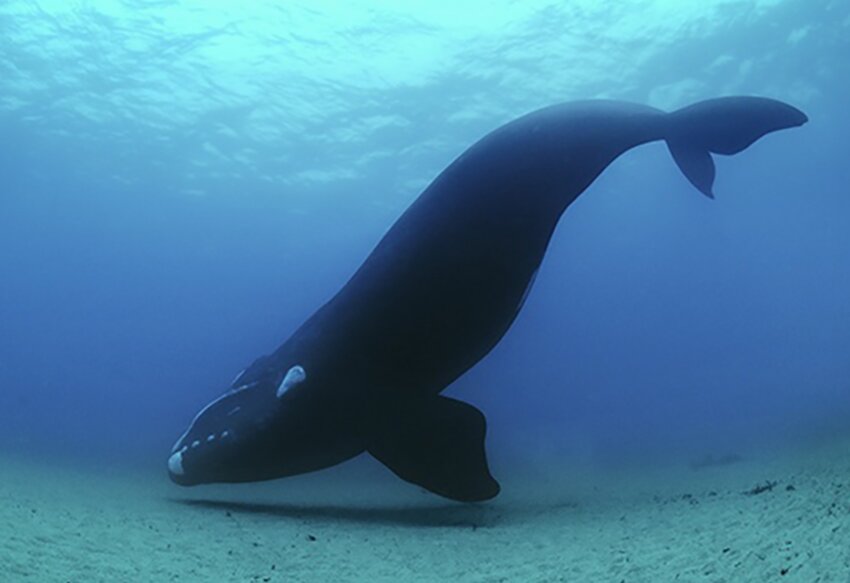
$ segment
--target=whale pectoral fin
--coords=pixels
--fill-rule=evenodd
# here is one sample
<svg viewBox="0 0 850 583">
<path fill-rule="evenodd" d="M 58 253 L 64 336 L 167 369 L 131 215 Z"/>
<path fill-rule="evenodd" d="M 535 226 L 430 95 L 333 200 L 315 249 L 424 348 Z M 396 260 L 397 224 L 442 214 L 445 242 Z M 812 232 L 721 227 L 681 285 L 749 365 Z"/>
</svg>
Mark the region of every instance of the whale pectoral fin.
<svg viewBox="0 0 850 583">
<path fill-rule="evenodd" d="M 707 149 L 703 149 L 683 141 L 668 140 L 668 147 L 677 165 L 686 177 L 701 193 L 710 198 L 714 199 L 713 186 L 715 175 L 715 165 L 711 155 Z"/>
<path fill-rule="evenodd" d="M 383 426 L 368 450 L 376 458 L 402 479 L 421 486 L 434 493 L 457 501 L 470 502 L 487 500 L 497 495 L 501 488 L 489 471 L 484 446 L 486 423 L 483 413 L 471 405 L 447 397 L 437 396 L 404 408 L 405 414 L 396 416 Z"/>
</svg>

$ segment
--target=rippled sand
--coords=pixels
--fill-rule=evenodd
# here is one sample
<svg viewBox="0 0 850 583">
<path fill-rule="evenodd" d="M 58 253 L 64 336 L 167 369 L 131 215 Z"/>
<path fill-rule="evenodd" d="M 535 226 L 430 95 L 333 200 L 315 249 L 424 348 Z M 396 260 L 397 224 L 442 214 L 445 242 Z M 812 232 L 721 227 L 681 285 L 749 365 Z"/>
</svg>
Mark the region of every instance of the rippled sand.
<svg viewBox="0 0 850 583">
<path fill-rule="evenodd" d="M 850 573 L 850 449 L 845 445 L 703 469 L 677 468 L 637 472 L 572 472 L 562 475 L 545 467 L 510 478 L 507 468 L 493 468 L 502 478 L 503 494 L 490 504 L 467 506 L 446 502 L 400 482 L 373 463 L 344 467 L 310 476 L 261 485 L 181 489 L 171 485 L 159 471 L 135 472 L 31 463 L 0 457 L 0 553 L 4 581 L 482 581 L 658 582 L 667 581 L 849 581 Z"/>
</svg>

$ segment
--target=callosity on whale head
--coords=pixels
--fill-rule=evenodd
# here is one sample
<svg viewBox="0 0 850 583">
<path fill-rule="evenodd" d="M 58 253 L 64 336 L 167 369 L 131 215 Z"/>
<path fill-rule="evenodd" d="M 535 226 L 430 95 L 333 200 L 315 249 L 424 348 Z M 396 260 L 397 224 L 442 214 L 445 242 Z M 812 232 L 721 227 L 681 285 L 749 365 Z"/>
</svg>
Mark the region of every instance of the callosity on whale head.
<svg viewBox="0 0 850 583">
<path fill-rule="evenodd" d="M 201 409 L 182 436 L 175 443 L 168 460 L 169 477 L 179 485 L 192 485 L 217 482 L 240 482 L 270 479 L 308 471 L 317 458 L 310 444 L 322 441 L 315 439 L 316 428 L 310 426 L 315 420 L 311 414 L 308 375 L 304 368 L 296 364 L 283 369 L 263 365 L 263 358 L 237 377 L 228 391 Z"/>
</svg>

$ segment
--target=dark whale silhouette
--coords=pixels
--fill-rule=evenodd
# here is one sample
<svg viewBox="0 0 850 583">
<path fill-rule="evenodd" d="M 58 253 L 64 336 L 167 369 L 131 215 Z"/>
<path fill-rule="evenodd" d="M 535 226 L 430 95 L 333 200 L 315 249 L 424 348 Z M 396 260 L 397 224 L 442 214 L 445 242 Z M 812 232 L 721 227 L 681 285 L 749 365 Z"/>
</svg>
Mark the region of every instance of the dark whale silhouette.
<svg viewBox="0 0 850 583">
<path fill-rule="evenodd" d="M 557 105 L 536 111 L 498 128 L 468 149 L 436 178 L 394 224 L 346 285 L 272 354 L 260 358 L 234 380 L 229 391 L 202 409 L 175 445 L 168 463 L 171 480 L 181 485 L 266 480 L 327 468 L 367 451 L 403 479 L 460 502 L 493 498 L 501 489 L 488 470 L 484 445 L 486 423 L 483 414 L 471 405 L 438 394 L 497 345 L 521 309 L 561 214 L 615 158 L 637 145 L 665 139 L 679 168 L 698 190 L 711 198 L 715 169 L 711 154 L 736 154 L 769 132 L 804 124 L 808 120 L 801 111 L 775 100 L 752 97 L 730 97 L 704 101 L 669 114 L 643 105 L 609 101 L 589 101 Z"/>
</svg>

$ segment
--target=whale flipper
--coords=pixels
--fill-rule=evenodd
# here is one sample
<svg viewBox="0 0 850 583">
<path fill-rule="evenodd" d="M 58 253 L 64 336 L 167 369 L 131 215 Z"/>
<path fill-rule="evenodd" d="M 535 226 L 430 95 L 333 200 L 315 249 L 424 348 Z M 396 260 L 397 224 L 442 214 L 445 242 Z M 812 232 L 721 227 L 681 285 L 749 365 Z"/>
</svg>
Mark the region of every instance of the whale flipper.
<svg viewBox="0 0 850 583">
<path fill-rule="evenodd" d="M 669 150 L 680 169 L 694 186 L 705 195 L 712 198 L 715 169 L 711 153 L 726 155 L 739 153 L 768 133 L 804 124 L 809 119 L 803 112 L 785 103 L 772 99 L 756 97 L 726 97 L 702 101 L 669 114 L 670 123 L 666 138 Z"/>
<path fill-rule="evenodd" d="M 679 168 L 686 177 L 701 193 L 710 198 L 714 199 L 713 186 L 716 171 L 714 162 L 708 150 L 699 147 L 695 147 L 684 140 L 676 140 L 670 139 L 667 141 L 670 152 Z"/>
<path fill-rule="evenodd" d="M 436 396 L 427 398 L 427 402 L 404 408 L 403 414 L 395 414 L 393 419 L 384 425 L 368 451 L 398 476 L 444 497 L 463 502 L 483 501 L 495 497 L 501 488 L 489 471 L 484 446 L 486 423 L 484 415 L 473 406 L 448 397 Z"/>
</svg>

